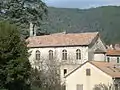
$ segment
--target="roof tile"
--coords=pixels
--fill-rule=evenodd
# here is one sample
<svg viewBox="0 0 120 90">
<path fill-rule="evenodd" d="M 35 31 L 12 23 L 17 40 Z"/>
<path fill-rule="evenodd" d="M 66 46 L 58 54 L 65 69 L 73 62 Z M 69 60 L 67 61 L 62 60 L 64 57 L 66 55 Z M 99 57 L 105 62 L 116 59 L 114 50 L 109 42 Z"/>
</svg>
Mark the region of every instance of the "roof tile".
<svg viewBox="0 0 120 90">
<path fill-rule="evenodd" d="M 120 56 L 120 50 L 109 50 L 111 49 L 107 50 L 107 53 L 105 53 L 109 56 Z"/>
<path fill-rule="evenodd" d="M 91 65 L 92 64 L 101 70 L 114 78 L 120 78 L 120 65 L 118 64 L 110 63 L 102 61 L 90 61 Z"/>
<path fill-rule="evenodd" d="M 74 33 L 64 34 L 66 33 L 60 34 L 55 34 L 40 36 L 36 36 L 30 37 L 25 41 L 29 42 L 28 47 L 39 47 L 54 46 L 67 46 L 71 45 L 69 46 L 74 45 L 89 45 L 92 41 L 98 34 L 98 32 L 90 32 L 92 33 L 88 32 L 90 33 Z"/>
</svg>

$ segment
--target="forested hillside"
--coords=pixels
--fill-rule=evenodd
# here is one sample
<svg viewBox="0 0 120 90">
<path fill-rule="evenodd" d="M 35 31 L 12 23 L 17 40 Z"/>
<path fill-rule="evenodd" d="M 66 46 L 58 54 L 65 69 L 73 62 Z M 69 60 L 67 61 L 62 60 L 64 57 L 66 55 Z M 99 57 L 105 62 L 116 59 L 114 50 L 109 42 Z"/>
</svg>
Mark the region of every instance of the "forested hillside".
<svg viewBox="0 0 120 90">
<path fill-rule="evenodd" d="M 83 10 L 79 9 L 75 9 L 57 8 L 49 7 L 48 10 L 48 19 L 46 23 L 47 24 L 43 26 L 44 30 L 48 30 L 46 31 L 50 33 L 66 31 L 69 32 L 84 32 L 93 31 L 97 31 L 101 33 L 101 37 L 103 38 L 106 43 L 119 43 L 120 41 L 120 7 L 116 6 L 103 6 L 105 7 L 101 7 L 88 9 Z"/>
</svg>

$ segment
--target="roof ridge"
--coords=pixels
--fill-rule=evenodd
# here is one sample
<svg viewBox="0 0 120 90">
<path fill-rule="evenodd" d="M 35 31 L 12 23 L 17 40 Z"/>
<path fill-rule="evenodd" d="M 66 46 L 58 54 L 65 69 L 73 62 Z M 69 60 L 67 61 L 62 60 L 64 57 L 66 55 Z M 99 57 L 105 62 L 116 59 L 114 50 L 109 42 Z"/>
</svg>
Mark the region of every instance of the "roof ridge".
<svg viewBox="0 0 120 90">
<path fill-rule="evenodd" d="M 33 37 L 37 37 L 48 36 L 59 35 L 63 35 L 76 34 L 99 34 L 99 32 L 83 32 L 81 33 L 54 33 L 45 35 L 35 36 L 30 36 Z M 28 38 L 30 38 L 29 36 Z"/>
<path fill-rule="evenodd" d="M 61 34 L 52 34 L 48 35 L 36 36 L 30 37 L 27 39 L 30 43 L 29 42 L 28 47 L 42 47 L 51 46 L 49 47 L 53 46 L 51 47 L 58 46 L 76 46 L 76 45 L 80 46 L 78 45 L 82 46 L 86 46 L 90 45 L 93 40 L 94 39 L 95 39 L 98 34 L 98 32 L 90 32 L 88 33 L 75 33 Z M 41 42 L 43 43 L 38 43 Z"/>
</svg>

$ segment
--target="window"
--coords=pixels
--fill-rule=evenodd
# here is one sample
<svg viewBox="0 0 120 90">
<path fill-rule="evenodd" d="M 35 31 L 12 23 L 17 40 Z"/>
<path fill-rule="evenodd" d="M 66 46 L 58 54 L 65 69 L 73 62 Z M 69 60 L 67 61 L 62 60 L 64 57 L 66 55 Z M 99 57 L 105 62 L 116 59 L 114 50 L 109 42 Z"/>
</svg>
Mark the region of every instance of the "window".
<svg viewBox="0 0 120 90">
<path fill-rule="evenodd" d="M 110 58 L 108 56 L 107 58 L 107 62 L 110 62 Z"/>
<path fill-rule="evenodd" d="M 77 84 L 76 86 L 76 90 L 83 90 L 83 84 Z"/>
<path fill-rule="evenodd" d="M 76 52 L 76 59 L 79 60 L 81 59 L 81 53 L 80 49 L 77 49 Z"/>
<path fill-rule="evenodd" d="M 86 69 L 86 76 L 90 76 L 91 74 L 90 69 Z"/>
<path fill-rule="evenodd" d="M 115 90 L 119 90 L 119 85 L 117 84 L 115 84 Z"/>
<path fill-rule="evenodd" d="M 118 56 L 117 59 L 117 63 L 120 63 L 120 60 Z"/>
<path fill-rule="evenodd" d="M 51 50 L 49 50 L 49 60 L 53 60 L 53 51 Z"/>
<path fill-rule="evenodd" d="M 63 50 L 62 53 L 62 60 L 67 60 L 67 50 Z"/>
<path fill-rule="evenodd" d="M 64 76 L 67 72 L 67 69 L 64 69 Z"/>
<path fill-rule="evenodd" d="M 36 52 L 36 60 L 40 60 L 40 51 L 38 49 Z"/>
</svg>

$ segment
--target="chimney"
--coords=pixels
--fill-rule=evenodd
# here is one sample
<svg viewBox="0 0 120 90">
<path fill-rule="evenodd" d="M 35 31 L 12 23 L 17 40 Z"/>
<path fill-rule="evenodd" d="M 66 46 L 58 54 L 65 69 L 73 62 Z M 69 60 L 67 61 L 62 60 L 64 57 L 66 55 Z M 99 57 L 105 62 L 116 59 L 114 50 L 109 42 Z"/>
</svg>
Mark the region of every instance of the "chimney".
<svg viewBox="0 0 120 90">
<path fill-rule="evenodd" d="M 36 35 L 37 26 L 35 25 L 33 29 L 34 33 L 33 32 L 33 36 L 37 36 Z"/>
<path fill-rule="evenodd" d="M 110 46 L 110 49 L 114 50 L 112 49 L 114 49 L 112 43 Z"/>
<path fill-rule="evenodd" d="M 30 29 L 29 27 L 30 32 L 30 36 L 36 36 L 36 30 L 37 28 L 35 24 L 34 26 L 32 22 L 30 22 L 30 23 Z"/>
<path fill-rule="evenodd" d="M 30 32 L 30 36 L 33 36 L 34 31 L 33 30 L 33 25 L 31 21 L 30 23 L 30 29 L 29 27 Z"/>
</svg>

